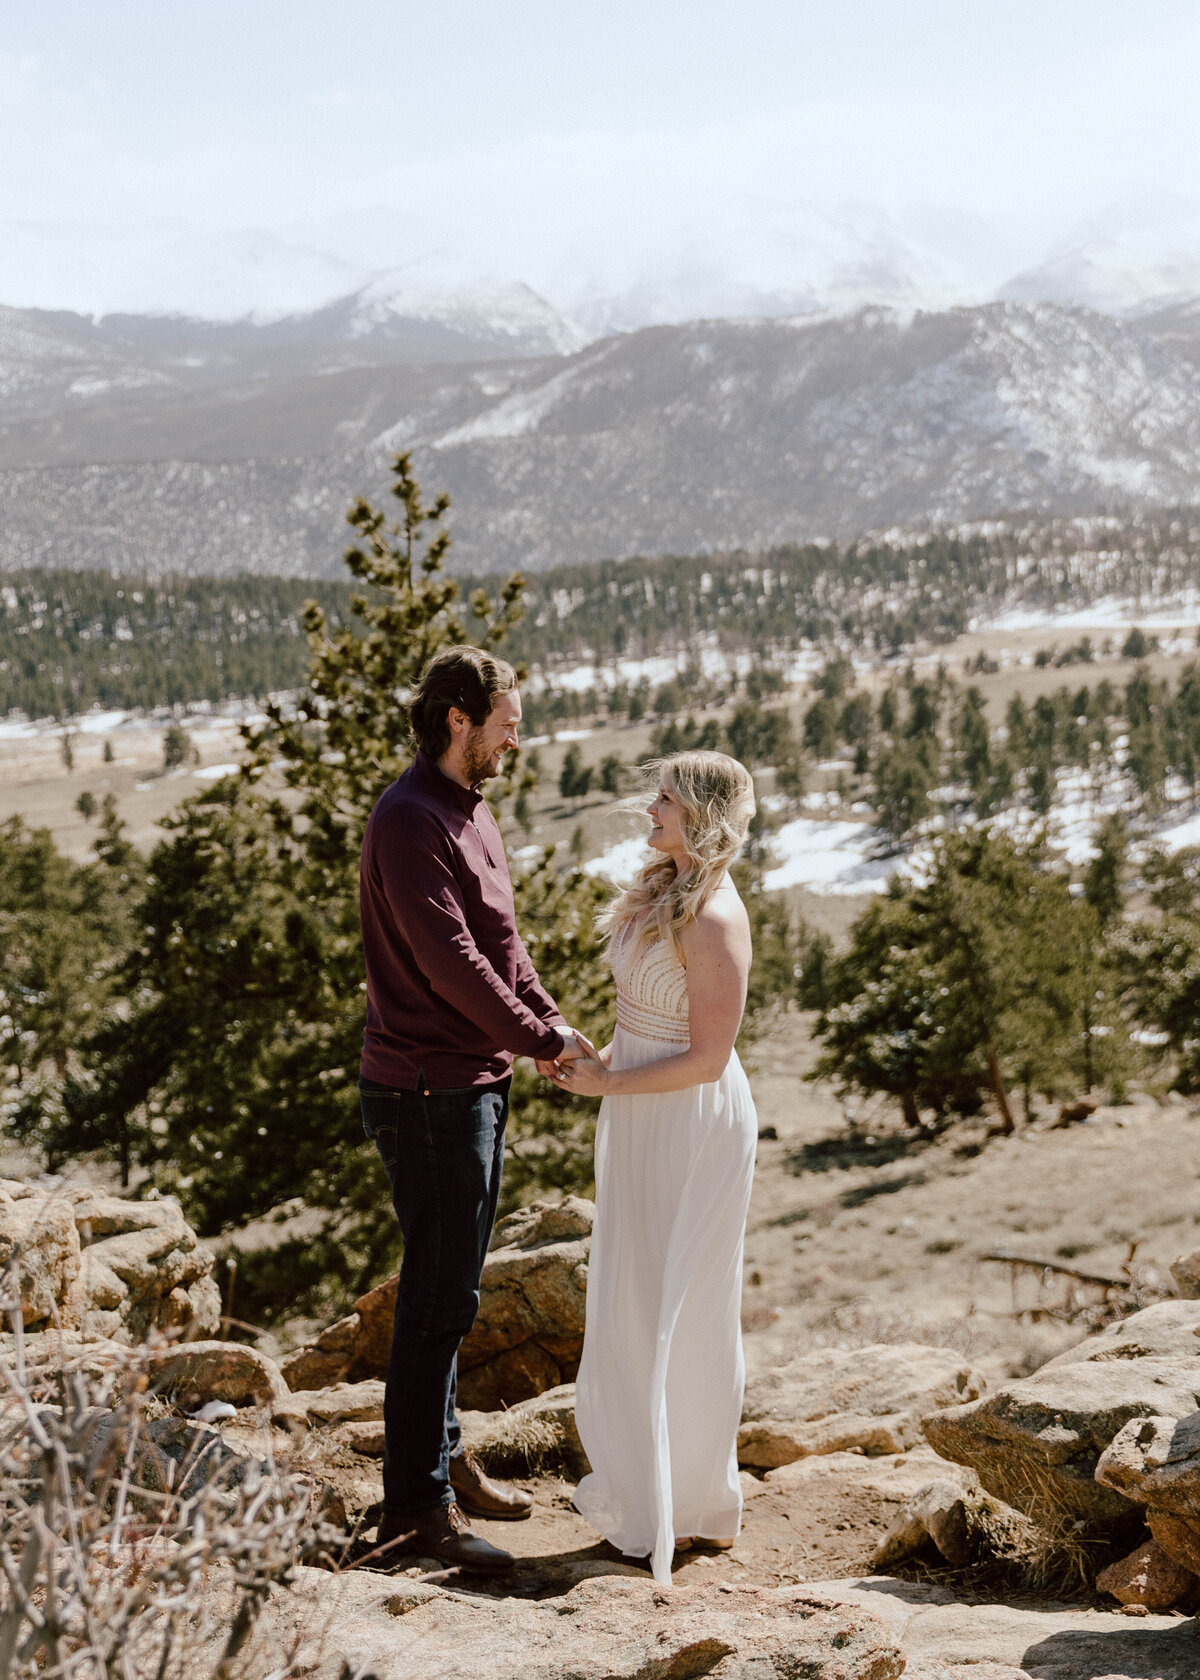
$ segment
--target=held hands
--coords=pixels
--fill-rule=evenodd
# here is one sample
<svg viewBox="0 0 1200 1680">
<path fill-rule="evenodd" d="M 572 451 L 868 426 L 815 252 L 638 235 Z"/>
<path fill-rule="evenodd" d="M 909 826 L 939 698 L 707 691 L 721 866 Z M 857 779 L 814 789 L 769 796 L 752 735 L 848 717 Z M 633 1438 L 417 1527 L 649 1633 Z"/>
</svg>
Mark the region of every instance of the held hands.
<svg viewBox="0 0 1200 1680">
<path fill-rule="evenodd" d="M 595 1047 L 588 1038 L 576 1029 L 569 1029 L 563 1033 L 564 1047 L 555 1061 L 539 1060 L 534 1063 L 541 1074 L 555 1083 L 580 1095 L 601 1095 L 602 1086 L 596 1082 L 597 1076 L 606 1077 L 607 1069 Z"/>
<path fill-rule="evenodd" d="M 558 1083 L 558 1074 L 565 1063 L 585 1055 L 590 1051 L 594 1054 L 594 1049 L 589 1040 L 576 1029 L 564 1028 L 561 1034 L 564 1040 L 564 1046 L 556 1060 L 535 1059 L 535 1066 L 541 1075 Z"/>
<path fill-rule="evenodd" d="M 580 1096 L 601 1096 L 605 1094 L 610 1076 L 608 1068 L 602 1057 L 586 1039 L 581 1041 L 587 1047 L 583 1053 L 568 1060 L 560 1057 L 551 1076 L 560 1087 Z"/>
</svg>

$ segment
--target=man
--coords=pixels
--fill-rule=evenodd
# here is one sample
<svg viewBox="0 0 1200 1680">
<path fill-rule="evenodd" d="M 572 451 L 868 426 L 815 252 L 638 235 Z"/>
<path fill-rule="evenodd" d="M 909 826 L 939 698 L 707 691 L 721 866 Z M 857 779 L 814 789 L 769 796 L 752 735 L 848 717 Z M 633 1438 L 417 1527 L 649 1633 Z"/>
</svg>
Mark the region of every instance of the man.
<svg viewBox="0 0 1200 1680">
<path fill-rule="evenodd" d="M 478 789 L 517 745 L 521 704 L 512 667 L 477 648 L 460 646 L 433 658 L 410 705 L 411 728 L 419 750 L 413 764 L 378 800 L 367 826 L 361 860 L 361 914 L 367 981 L 367 1016 L 360 1084 L 364 1128 L 384 1160 L 405 1244 L 385 1394 L 384 1501 L 376 1548 L 418 1551 L 454 1565 L 498 1573 L 512 1566 L 513 1558 L 472 1531 L 465 1513 L 509 1520 L 529 1516 L 530 1496 L 490 1480 L 462 1449 L 455 1405 L 457 1351 L 478 1310 L 480 1276 L 496 1213 L 513 1056 L 529 1055 L 546 1073 L 583 1050 L 536 976 L 516 929 L 512 889 L 500 830 Z"/>
</svg>

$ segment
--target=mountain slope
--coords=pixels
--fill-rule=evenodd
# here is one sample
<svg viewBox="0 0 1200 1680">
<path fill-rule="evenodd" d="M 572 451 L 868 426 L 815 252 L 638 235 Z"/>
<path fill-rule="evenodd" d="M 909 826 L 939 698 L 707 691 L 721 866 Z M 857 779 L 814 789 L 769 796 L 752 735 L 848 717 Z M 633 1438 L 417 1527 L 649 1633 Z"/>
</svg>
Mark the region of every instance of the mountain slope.
<svg viewBox="0 0 1200 1680">
<path fill-rule="evenodd" d="M 751 547 L 923 521 L 952 522 L 1021 507 L 1064 513 L 1200 501 L 1200 313 L 1180 307 L 1127 322 L 1077 307 L 1005 304 L 927 314 L 868 309 L 847 317 L 661 326 L 602 341 L 570 356 L 407 367 L 373 355 L 369 337 L 355 341 L 357 363 L 285 361 L 207 370 L 203 384 L 179 379 L 50 404 L 41 417 L 10 416 L 0 430 L 0 558 L 10 564 L 154 564 L 160 545 L 171 543 L 188 570 L 333 571 L 341 548 L 340 511 L 352 493 L 382 489 L 388 452 L 413 446 L 426 484 L 452 493 L 458 564 L 473 571 L 514 564 L 531 567 L 624 554 L 688 553 Z"/>
</svg>

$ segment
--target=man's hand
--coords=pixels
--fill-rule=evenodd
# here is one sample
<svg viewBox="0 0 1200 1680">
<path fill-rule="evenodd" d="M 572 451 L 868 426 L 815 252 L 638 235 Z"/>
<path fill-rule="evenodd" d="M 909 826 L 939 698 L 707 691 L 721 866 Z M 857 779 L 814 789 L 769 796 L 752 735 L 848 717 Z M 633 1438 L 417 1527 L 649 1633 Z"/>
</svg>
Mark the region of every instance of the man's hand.
<svg viewBox="0 0 1200 1680">
<path fill-rule="evenodd" d="M 576 1029 L 567 1029 L 562 1030 L 564 1046 L 556 1060 L 535 1060 L 535 1067 L 542 1076 L 556 1083 L 560 1082 L 563 1067 L 567 1062 L 596 1055 L 596 1051 L 590 1040 Z"/>
<path fill-rule="evenodd" d="M 578 1058 L 596 1054 L 594 1047 L 586 1037 L 576 1029 L 567 1029 L 563 1030 L 564 1046 L 555 1060 L 558 1065 Z"/>
</svg>

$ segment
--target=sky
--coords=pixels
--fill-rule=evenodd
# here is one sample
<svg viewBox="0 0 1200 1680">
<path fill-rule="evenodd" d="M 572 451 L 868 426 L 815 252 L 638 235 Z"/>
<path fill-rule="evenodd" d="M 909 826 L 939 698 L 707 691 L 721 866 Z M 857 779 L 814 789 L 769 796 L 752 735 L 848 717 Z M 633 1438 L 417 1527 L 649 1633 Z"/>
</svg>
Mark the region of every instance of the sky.
<svg viewBox="0 0 1200 1680">
<path fill-rule="evenodd" d="M 331 295 L 344 275 L 448 252 L 569 301 L 589 288 L 625 290 L 697 269 L 755 275 L 769 289 L 820 245 L 928 258 L 943 288 L 979 289 L 1092 237 L 1200 252 L 1200 4 L 1195 0 L 622 0 L 285 0 L 0 0 L 0 302 L 93 307 L 120 288 L 185 292 L 205 266 L 227 267 L 231 296 L 260 270 Z M 261 235 L 286 246 L 264 256 Z"/>
</svg>

